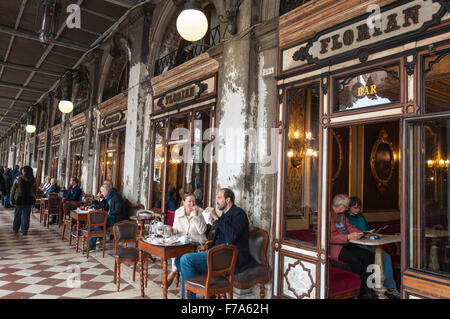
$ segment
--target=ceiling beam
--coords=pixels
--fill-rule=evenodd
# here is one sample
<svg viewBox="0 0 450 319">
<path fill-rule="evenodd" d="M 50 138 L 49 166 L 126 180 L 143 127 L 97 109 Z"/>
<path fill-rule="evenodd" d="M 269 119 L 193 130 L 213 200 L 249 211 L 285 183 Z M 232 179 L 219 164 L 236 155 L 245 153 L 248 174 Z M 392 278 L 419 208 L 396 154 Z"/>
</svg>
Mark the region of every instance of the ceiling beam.
<svg viewBox="0 0 450 319">
<path fill-rule="evenodd" d="M 127 0 L 104 0 L 105 2 L 113 4 L 127 8 L 131 8 L 132 6 L 136 4 L 136 2 Z"/>
<path fill-rule="evenodd" d="M 39 41 L 37 34 L 30 32 L 22 30 L 16 30 L 13 28 L 8 27 L 3 25 L 0 25 L 0 32 L 3 33 L 31 40 L 38 41 Z M 63 41 L 55 39 L 52 43 L 54 45 L 63 47 L 71 49 L 78 51 L 84 52 L 90 49 L 89 46 L 87 46 L 83 44 L 71 42 Z"/>
<path fill-rule="evenodd" d="M 102 18 L 110 21 L 111 22 L 115 22 L 118 20 L 114 18 L 100 13 L 83 7 L 80 9 L 85 12 Z"/>
<path fill-rule="evenodd" d="M 0 87 L 6 87 L 16 89 L 21 89 L 32 92 L 40 93 L 42 94 L 46 92 L 46 90 L 32 87 L 27 87 L 19 85 L 12 83 L 0 81 Z"/>
<path fill-rule="evenodd" d="M 60 77 L 62 74 L 59 73 L 54 71 L 37 68 L 30 66 L 12 63 L 10 62 L 6 62 L 0 61 L 0 66 L 3 66 L 14 69 L 38 73 L 56 77 Z"/>
<path fill-rule="evenodd" d="M 25 100 L 17 99 L 6 97 L 1 97 L 0 95 L 0 100 L 6 101 L 9 102 L 13 102 L 29 104 L 31 103 L 35 103 L 35 99 L 34 101 L 32 100 Z"/>
</svg>

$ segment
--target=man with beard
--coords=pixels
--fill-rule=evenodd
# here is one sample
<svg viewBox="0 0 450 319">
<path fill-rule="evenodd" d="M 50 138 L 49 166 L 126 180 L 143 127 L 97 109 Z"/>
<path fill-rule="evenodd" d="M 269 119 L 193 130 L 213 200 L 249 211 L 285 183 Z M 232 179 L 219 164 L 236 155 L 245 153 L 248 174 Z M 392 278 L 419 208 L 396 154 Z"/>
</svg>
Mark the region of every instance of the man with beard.
<svg viewBox="0 0 450 319">
<path fill-rule="evenodd" d="M 214 239 L 209 246 L 209 248 L 223 244 L 227 244 L 236 246 L 238 250 L 238 255 L 235 268 L 235 275 L 252 266 L 254 262 L 249 252 L 248 238 L 249 236 L 249 223 L 248 218 L 245 212 L 234 204 L 235 196 L 232 190 L 225 188 L 220 189 L 216 197 L 216 202 L 218 210 L 223 211 L 222 215 L 219 217 L 215 209 L 210 206 L 204 210 L 209 213 L 215 222 L 215 234 Z M 207 272 L 207 252 L 200 252 L 196 253 L 191 253 L 183 255 L 180 260 L 181 286 L 181 297 L 185 299 L 184 284 L 185 279 L 197 276 L 203 272 Z M 195 294 L 189 291 L 189 299 L 195 299 Z"/>
</svg>

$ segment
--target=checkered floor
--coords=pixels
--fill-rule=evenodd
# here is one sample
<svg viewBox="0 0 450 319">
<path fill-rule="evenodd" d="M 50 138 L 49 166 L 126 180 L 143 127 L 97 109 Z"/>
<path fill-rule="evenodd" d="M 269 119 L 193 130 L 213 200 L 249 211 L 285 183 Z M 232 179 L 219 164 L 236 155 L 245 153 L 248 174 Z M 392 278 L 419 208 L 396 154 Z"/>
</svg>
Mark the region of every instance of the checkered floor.
<svg viewBox="0 0 450 319">
<path fill-rule="evenodd" d="M 118 292 L 113 280 L 114 260 L 112 256 L 113 250 L 112 241 L 107 241 L 105 252 L 105 257 L 102 257 L 101 245 L 96 251 L 90 253 L 88 259 L 80 253 L 75 253 L 74 244 L 68 246 L 68 233 L 66 229 L 64 242 L 61 238 L 62 226 L 53 225 L 48 228 L 39 223 L 39 215 L 32 215 L 28 235 L 17 234 L 12 231 L 12 225 L 14 210 L 0 207 L 0 299 L 62 299 L 66 298 L 111 299 L 119 299 L 140 298 L 140 275 L 136 271 L 136 281 L 132 280 L 133 269 L 132 264 L 121 264 L 121 276 L 120 291 Z M 162 298 L 162 290 L 161 286 L 162 274 L 160 259 L 153 264 L 150 260 L 148 286 L 145 291 L 146 298 L 158 299 Z M 174 282 L 168 292 L 168 299 L 179 299 L 179 291 Z"/>
</svg>

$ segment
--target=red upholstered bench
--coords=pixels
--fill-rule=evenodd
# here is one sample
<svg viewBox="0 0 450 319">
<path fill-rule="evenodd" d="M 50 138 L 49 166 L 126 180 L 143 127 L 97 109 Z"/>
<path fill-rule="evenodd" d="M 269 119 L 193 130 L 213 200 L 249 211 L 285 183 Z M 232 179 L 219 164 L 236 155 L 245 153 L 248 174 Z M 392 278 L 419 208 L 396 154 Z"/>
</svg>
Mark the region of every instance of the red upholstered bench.
<svg viewBox="0 0 450 319">
<path fill-rule="evenodd" d="M 345 299 L 354 297 L 359 296 L 360 290 L 360 277 L 356 274 L 330 265 L 330 271 L 329 275 L 330 281 L 330 291 L 329 295 L 331 299 Z"/>
<path fill-rule="evenodd" d="M 166 218 L 166 225 L 173 226 L 174 218 L 174 213 L 176 212 L 172 211 L 168 211 Z"/>
</svg>

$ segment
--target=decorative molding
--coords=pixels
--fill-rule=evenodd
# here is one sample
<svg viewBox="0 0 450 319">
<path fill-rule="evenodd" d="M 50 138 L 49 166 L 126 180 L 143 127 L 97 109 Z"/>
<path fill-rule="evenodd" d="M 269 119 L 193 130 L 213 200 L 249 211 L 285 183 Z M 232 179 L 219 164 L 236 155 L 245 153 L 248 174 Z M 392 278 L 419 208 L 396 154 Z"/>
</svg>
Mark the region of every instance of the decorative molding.
<svg viewBox="0 0 450 319">
<path fill-rule="evenodd" d="M 331 123 L 331 119 L 327 114 L 323 114 L 321 120 L 321 122 L 322 128 L 326 129 L 330 124 Z"/>
<path fill-rule="evenodd" d="M 293 293 L 297 299 L 301 299 L 307 297 L 309 298 L 315 286 L 314 280 L 311 274 L 311 270 L 306 268 L 300 260 L 299 260 L 293 264 L 289 264 L 287 268 L 284 273 L 284 277 L 286 281 L 287 285 L 287 289 Z"/>
<path fill-rule="evenodd" d="M 406 71 L 408 76 L 410 76 L 414 74 L 416 63 L 416 55 L 412 55 L 412 61 L 408 61 L 408 57 L 410 56 L 405 56 L 405 60 L 404 62 Z"/>
<path fill-rule="evenodd" d="M 125 112 L 121 110 L 122 111 L 115 112 L 107 115 L 102 118 L 101 123 L 101 129 L 104 129 L 118 126 L 126 120 L 126 116 Z"/>
<path fill-rule="evenodd" d="M 128 103 L 128 97 L 122 93 L 121 93 L 100 104 L 99 103 L 98 108 L 102 117 L 115 112 L 116 111 L 123 111 L 127 109 Z"/>
<path fill-rule="evenodd" d="M 85 114 L 84 112 L 74 116 L 73 116 L 69 118 L 70 124 L 72 128 L 85 124 L 86 118 Z"/>
<path fill-rule="evenodd" d="M 373 13 L 365 11 L 370 3 L 352 0 L 344 1 L 340 0 L 334 1 L 319 0 L 298 8 L 303 8 L 303 13 L 297 12 L 288 18 L 280 17 L 280 46 L 285 49 L 282 50 L 281 73 L 311 63 L 322 66 L 326 66 L 338 59 L 357 57 L 363 63 L 367 61 L 370 53 L 383 47 L 388 43 L 395 43 L 406 37 L 421 33 L 430 26 L 437 25 L 446 11 L 447 5 L 444 0 L 429 1 L 425 0 L 401 1 L 369 1 L 381 7 L 381 27 L 369 28 L 368 21 Z M 293 21 L 292 16 L 296 17 L 298 21 Z M 286 33 L 289 34 L 289 40 L 286 39 Z M 288 21 L 294 25 L 289 25 Z M 287 43 L 292 43 L 291 47 Z M 297 37 L 293 36 L 293 32 Z"/>
<path fill-rule="evenodd" d="M 278 252 L 281 249 L 281 245 L 279 241 L 277 240 L 273 240 L 272 244 L 272 248 L 273 250 Z"/>
<path fill-rule="evenodd" d="M 339 133 L 333 129 L 332 134 L 333 139 L 335 139 L 338 146 L 338 150 L 339 154 L 338 156 L 339 162 L 338 167 L 336 171 L 332 176 L 332 183 L 336 181 L 340 174 L 343 166 L 343 151 L 341 137 Z"/>
<path fill-rule="evenodd" d="M 188 83 L 198 81 L 209 77 L 219 70 L 219 62 L 211 58 L 208 53 L 204 53 L 158 76 L 151 79 L 151 85 L 153 89 L 153 96 L 158 96 L 164 94 L 164 92 L 180 87 Z"/>
<path fill-rule="evenodd" d="M 394 149 L 392 143 L 388 138 L 388 134 L 386 130 L 382 128 L 379 133 L 379 137 L 373 146 L 371 151 L 370 160 L 371 173 L 377 183 L 377 186 L 380 192 L 384 192 L 387 185 L 390 181 L 394 172 L 394 165 L 395 167 L 394 158 Z M 386 145 L 388 148 L 390 153 L 389 156 L 389 170 L 387 178 L 383 178 L 379 176 L 379 173 L 376 166 L 377 156 L 379 152 L 379 147 L 382 145 Z"/>
</svg>

